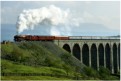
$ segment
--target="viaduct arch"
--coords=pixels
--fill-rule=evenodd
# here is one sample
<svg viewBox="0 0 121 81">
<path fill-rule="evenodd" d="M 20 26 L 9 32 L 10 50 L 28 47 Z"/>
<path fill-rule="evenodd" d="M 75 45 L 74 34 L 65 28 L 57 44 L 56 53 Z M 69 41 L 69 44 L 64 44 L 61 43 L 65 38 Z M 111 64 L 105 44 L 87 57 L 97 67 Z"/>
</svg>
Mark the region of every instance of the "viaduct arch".
<svg viewBox="0 0 121 81">
<path fill-rule="evenodd" d="M 80 46 L 77 44 L 76 43 L 73 47 L 73 54 L 76 58 L 80 60 L 81 56 L 80 58 Z"/>
<path fill-rule="evenodd" d="M 118 66 L 119 64 L 119 70 L 120 68 L 120 44 L 118 44 L 118 64 L 119 62 Z"/>
<path fill-rule="evenodd" d="M 63 49 L 64 49 L 70 53 L 71 53 L 71 50 L 69 45 L 67 44 L 66 43 L 63 47 Z"/>
<path fill-rule="evenodd" d="M 91 49 L 91 67 L 94 67 L 92 68 L 97 69 L 97 48 L 95 44 L 92 44 Z"/>
<path fill-rule="evenodd" d="M 60 40 L 58 41 L 59 40 L 56 41 L 55 39 L 54 43 L 63 48 L 71 54 L 73 55 L 84 64 L 87 66 L 91 67 L 95 69 L 99 70 L 99 67 L 102 66 L 109 69 L 112 73 L 116 73 L 120 71 L 120 40 L 118 39 L 111 39 L 109 40 L 105 39 L 101 40 L 103 39 L 98 40 L 92 39 L 85 39 L 81 40 Z"/>
<path fill-rule="evenodd" d="M 102 43 L 101 44 L 100 43 L 98 47 L 99 59 L 99 67 L 103 66 L 104 68 L 104 47 Z"/>
<path fill-rule="evenodd" d="M 82 50 L 82 60 L 85 65 L 89 66 L 89 48 L 87 44 L 84 44 Z"/>
<path fill-rule="evenodd" d="M 117 73 L 117 62 L 118 64 L 117 60 L 118 62 L 117 57 L 118 59 L 117 54 L 117 47 L 115 43 L 113 45 L 113 61 L 114 69 L 114 73 Z"/>
<path fill-rule="evenodd" d="M 105 54 L 106 58 L 106 69 L 107 67 L 110 71 L 112 69 L 110 68 L 111 66 L 110 67 L 111 63 L 111 57 L 110 50 L 111 52 L 109 44 L 107 43 L 105 47 L 105 52 L 106 56 Z"/>
</svg>

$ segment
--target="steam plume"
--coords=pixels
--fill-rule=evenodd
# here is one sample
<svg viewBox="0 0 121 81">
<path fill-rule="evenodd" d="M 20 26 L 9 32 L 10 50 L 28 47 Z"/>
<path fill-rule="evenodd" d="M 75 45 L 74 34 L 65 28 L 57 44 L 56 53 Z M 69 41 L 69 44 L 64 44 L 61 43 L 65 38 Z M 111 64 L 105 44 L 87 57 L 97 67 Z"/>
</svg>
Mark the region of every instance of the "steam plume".
<svg viewBox="0 0 121 81">
<path fill-rule="evenodd" d="M 51 34 L 56 34 L 57 32 L 58 36 L 60 33 L 55 30 L 57 29 L 54 27 L 56 27 L 61 24 L 63 24 L 67 25 L 70 21 L 69 22 L 70 18 L 70 15 L 69 10 L 63 10 L 53 5 L 48 6 L 50 7 L 44 7 L 37 9 L 22 10 L 24 11 L 19 15 L 17 23 L 17 29 L 18 33 L 20 33 L 24 31 L 25 30 L 31 29 L 31 30 L 35 28 L 33 27 L 37 27 L 34 25 L 42 24 L 47 25 L 51 27 L 52 27 L 52 31 L 51 29 L 50 32 L 52 32 L 53 29 L 53 31 L 54 32 L 54 33 Z M 55 28 L 54 30 L 53 27 Z M 56 31 L 55 33 L 54 31 Z"/>
</svg>

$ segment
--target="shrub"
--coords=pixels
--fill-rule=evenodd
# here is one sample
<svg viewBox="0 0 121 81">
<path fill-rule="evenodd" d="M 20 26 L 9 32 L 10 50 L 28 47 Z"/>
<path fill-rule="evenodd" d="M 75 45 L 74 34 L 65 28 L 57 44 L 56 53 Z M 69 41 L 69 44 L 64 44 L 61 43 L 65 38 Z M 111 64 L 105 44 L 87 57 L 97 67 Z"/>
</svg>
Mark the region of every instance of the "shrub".
<svg viewBox="0 0 121 81">
<path fill-rule="evenodd" d="M 55 57 L 53 57 L 47 56 L 44 62 L 47 66 L 51 67 L 62 68 L 62 66 L 63 62 L 58 58 L 58 59 Z"/>
<path fill-rule="evenodd" d="M 104 67 L 100 67 L 99 70 L 99 74 L 102 80 L 103 79 L 109 79 L 110 74 L 111 74 L 109 69 L 108 69 Z"/>
<path fill-rule="evenodd" d="M 71 54 L 67 53 L 63 54 L 61 56 L 62 59 L 69 59 L 71 56 Z"/>
<path fill-rule="evenodd" d="M 12 68 L 13 64 L 5 60 L 1 60 L 1 73 L 4 73 L 5 72 L 7 68 Z"/>
<path fill-rule="evenodd" d="M 67 76 L 69 73 L 70 72 L 72 71 L 72 67 L 69 65 L 63 64 L 63 68 L 66 72 Z"/>
<path fill-rule="evenodd" d="M 90 77 L 98 78 L 99 76 L 98 72 L 90 67 L 85 67 L 83 68 L 86 75 Z"/>
</svg>

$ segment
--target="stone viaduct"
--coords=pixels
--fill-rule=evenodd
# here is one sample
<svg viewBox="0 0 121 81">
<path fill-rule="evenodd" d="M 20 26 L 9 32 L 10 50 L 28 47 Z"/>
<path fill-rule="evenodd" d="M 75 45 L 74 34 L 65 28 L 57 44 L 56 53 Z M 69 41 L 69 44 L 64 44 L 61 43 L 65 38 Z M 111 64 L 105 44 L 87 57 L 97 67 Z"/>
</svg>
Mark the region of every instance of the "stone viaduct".
<svg viewBox="0 0 121 81">
<path fill-rule="evenodd" d="M 70 40 L 55 40 L 54 43 L 60 47 L 65 49 L 67 51 L 72 54 L 79 60 L 86 65 L 93 68 L 97 70 L 99 70 L 99 67 L 102 66 L 109 69 L 112 73 L 116 73 L 119 72 L 120 68 L 120 39 L 110 39 L 106 38 L 108 39 L 86 39 Z"/>
</svg>

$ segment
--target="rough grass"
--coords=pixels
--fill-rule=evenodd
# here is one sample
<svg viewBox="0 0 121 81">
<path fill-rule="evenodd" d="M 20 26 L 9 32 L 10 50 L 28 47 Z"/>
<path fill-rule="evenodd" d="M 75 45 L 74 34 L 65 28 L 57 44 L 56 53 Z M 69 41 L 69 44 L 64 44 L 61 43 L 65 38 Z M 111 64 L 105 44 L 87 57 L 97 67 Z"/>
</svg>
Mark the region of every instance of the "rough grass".
<svg viewBox="0 0 121 81">
<path fill-rule="evenodd" d="M 12 44 L 8 44 L 0 46 L 2 47 L 2 56 L 1 54 L 2 60 L 2 70 L 1 68 L 2 73 L 41 73 L 50 74 L 59 75 L 63 75 L 67 76 L 66 75 L 74 77 L 76 73 L 75 74 L 75 69 L 74 67 L 76 66 L 71 66 L 71 64 L 74 60 L 70 59 L 73 58 L 73 56 L 68 53 L 67 52 L 63 50 L 64 51 L 61 51 L 61 53 L 60 55 L 54 54 L 55 53 L 50 51 L 49 52 L 50 48 L 50 46 L 52 51 L 52 47 L 49 45 L 54 45 L 51 43 L 46 42 L 46 44 L 45 45 L 40 42 L 20 42 L 22 43 Z M 65 60 L 69 60 L 66 58 L 71 58 L 69 59 L 70 63 Z M 59 47 L 58 51 L 59 51 L 63 49 L 61 49 Z M 5 60 L 2 59 L 7 59 Z M 8 77 L 7 75 L 6 78 Z M 62 57 L 61 55 L 62 53 Z M 80 73 L 79 75 L 81 75 Z M 17 77 L 16 75 L 15 77 Z M 63 78 L 65 78 L 64 76 Z M 5 76 L 4 77 L 5 79 Z"/>
<path fill-rule="evenodd" d="M 16 64 L 6 60 L 1 60 L 1 65 L 2 65 L 1 69 L 2 73 L 44 73 L 48 74 L 46 73 L 50 74 L 54 74 L 54 72 L 58 72 L 60 74 L 66 75 L 66 72 L 62 69 L 60 69 L 52 67 L 43 67 L 45 66 L 39 67 L 25 66 L 26 65 Z"/>
<path fill-rule="evenodd" d="M 19 63 L 26 65 L 33 66 L 46 66 L 60 68 L 64 68 L 64 66 L 67 66 L 69 70 L 69 67 L 74 71 L 76 67 L 80 68 L 79 71 L 80 73 L 81 71 L 84 66 L 79 60 L 75 58 L 75 57 L 64 50 L 60 48 L 51 42 L 21 42 L 19 43 L 9 44 L 5 45 L 1 45 L 2 59 L 5 59 L 13 61 Z"/>
<path fill-rule="evenodd" d="M 95 80 L 101 79 L 106 80 L 110 80 L 115 79 L 113 80 L 118 80 L 119 78 L 111 76 L 105 73 L 105 72 L 103 73 L 99 71 L 99 72 L 87 67 L 87 68 L 77 59 L 75 57 L 64 50 L 51 42 L 15 42 L 17 43 L 2 44 L 1 47 L 1 60 L 2 58 L 1 65 L 2 63 L 1 72 L 4 73 L 38 73 L 53 74 L 57 75 L 61 74 L 66 76 L 66 75 L 74 77 L 77 77 L 74 79 L 84 79 L 88 80 L 97 79 Z M 58 76 L 53 77 L 47 76 L 11 76 L 2 76 L 2 79 L 13 80 L 11 79 L 18 80 L 53 80 L 57 80 L 57 79 L 61 80 L 65 79 L 69 79 L 71 78 L 63 77 L 59 78 Z M 103 69 L 104 71 L 106 70 L 104 69 Z M 104 75 L 106 76 L 103 76 Z"/>
<path fill-rule="evenodd" d="M 31 80 L 45 80 L 43 79 L 48 80 L 55 80 L 68 79 L 72 79 L 70 78 L 65 77 L 67 76 L 67 75 L 65 70 L 63 69 L 56 68 L 52 67 L 43 67 L 45 66 L 40 67 L 26 66 L 27 65 L 16 64 L 13 62 L 11 62 L 7 60 L 1 60 L 2 67 L 1 68 L 1 72 L 4 73 L 19 73 L 17 74 L 22 73 L 42 73 L 45 75 L 43 76 L 2 76 L 2 80 L 24 80 L 22 79 L 28 80 L 26 79 Z M 74 75 L 71 75 L 75 73 L 70 73 L 68 76 L 70 76 L 74 77 Z M 48 74 L 52 75 L 54 76 L 48 76 Z M 62 75 L 64 76 L 59 77 L 57 76 Z"/>
<path fill-rule="evenodd" d="M 43 76 L 1 76 L 1 79 L 4 80 L 71 80 L 69 78 L 65 78 L 61 77 L 60 78 L 58 77 L 57 79 L 57 77 Z"/>
</svg>

